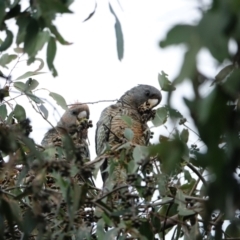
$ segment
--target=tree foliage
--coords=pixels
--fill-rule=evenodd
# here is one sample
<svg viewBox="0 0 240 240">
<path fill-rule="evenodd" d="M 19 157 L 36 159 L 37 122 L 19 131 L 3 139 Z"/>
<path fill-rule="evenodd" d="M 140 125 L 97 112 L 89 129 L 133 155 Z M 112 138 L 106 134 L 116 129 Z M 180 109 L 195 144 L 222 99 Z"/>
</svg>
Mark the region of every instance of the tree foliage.
<svg viewBox="0 0 240 240">
<path fill-rule="evenodd" d="M 131 141 L 133 133 L 126 128 L 123 143 L 106 150 L 105 154 L 89 162 L 82 161 L 76 166 L 77 153 L 70 138 L 63 140 L 63 148 L 44 148 L 36 144 L 29 136 L 32 129 L 24 107 L 12 103 L 10 88 L 14 87 L 22 95 L 26 96 L 34 108 L 44 119 L 48 120 L 48 113 L 43 100 L 36 95 L 38 81 L 32 77 L 41 73 L 44 63 L 36 54 L 47 43 L 47 65 L 54 75 L 58 74 L 53 63 L 56 51 L 56 40 L 62 44 L 68 44 L 59 33 L 53 22 L 57 14 L 70 13 L 69 6 L 72 1 L 42 1 L 31 1 L 27 9 L 22 11 L 20 1 L 0 1 L 0 22 L 1 30 L 6 32 L 6 38 L 1 42 L 0 49 L 2 53 L 0 59 L 0 68 L 7 68 L 10 61 L 17 61 L 22 52 L 28 54 L 28 63 L 39 60 L 40 64 L 36 71 L 28 72 L 18 77 L 18 81 L 11 82 L 2 72 L 1 76 L 6 79 L 5 84 L 0 90 L 0 154 L 0 239 L 153 239 L 157 238 L 166 239 L 168 234 L 171 239 L 240 239 L 239 203 L 240 185 L 238 176 L 240 153 L 239 131 L 240 127 L 239 95 L 240 87 L 239 81 L 240 75 L 239 67 L 240 61 L 240 2 L 236 0 L 213 0 L 210 6 L 201 6 L 202 17 L 196 25 L 177 25 L 170 29 L 165 39 L 160 42 L 160 47 L 166 47 L 177 44 L 185 44 L 187 48 L 179 75 L 171 82 L 163 71 L 157 76 L 161 90 L 169 92 L 167 105 L 157 109 L 153 124 L 155 128 L 161 128 L 171 122 L 172 129 L 168 136 L 160 135 L 158 142 L 147 146 L 134 145 Z M 127 169 L 127 185 L 115 187 L 108 181 L 109 192 L 96 188 L 92 180 L 105 157 L 112 158 L 118 154 L 119 158 L 118 164 Z M 190 81 L 194 95 L 192 100 L 184 99 L 196 129 L 189 128 L 186 118 L 177 110 L 172 108 L 170 102 L 178 88 L 185 81 Z M 198 69 L 197 56 L 202 49 L 207 49 L 222 68 L 213 81 L 207 77 Z M 4 52 L 12 45 L 13 33 L 8 28 L 7 19 L 15 18 L 19 29 L 16 38 L 17 47 L 14 54 Z M 120 21 L 110 5 L 110 11 L 115 15 L 118 56 L 120 60 L 123 56 L 123 38 Z M 67 106 L 63 97 L 50 91 L 49 95 L 65 110 Z M 203 98 L 200 89 L 207 84 L 212 90 Z M 231 41 L 237 46 L 236 52 L 232 55 L 227 47 Z M 198 141 L 192 145 L 189 141 L 190 136 L 197 136 Z M 108 168 L 110 178 L 116 162 L 112 162 Z M 125 118 L 126 124 L 131 125 L 131 119 Z M 95 9 L 86 20 L 94 15 Z M 205 147 L 200 152 L 200 145 Z"/>
</svg>

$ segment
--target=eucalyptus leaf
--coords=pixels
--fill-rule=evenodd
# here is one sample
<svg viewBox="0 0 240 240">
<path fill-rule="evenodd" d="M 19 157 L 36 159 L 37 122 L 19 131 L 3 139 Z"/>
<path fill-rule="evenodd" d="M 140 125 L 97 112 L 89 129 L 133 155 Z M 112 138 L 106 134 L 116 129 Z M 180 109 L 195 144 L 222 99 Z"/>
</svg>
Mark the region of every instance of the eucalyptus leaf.
<svg viewBox="0 0 240 240">
<path fill-rule="evenodd" d="M 183 142 L 187 143 L 188 141 L 189 136 L 189 132 L 188 129 L 183 129 L 180 135 L 180 138 Z"/>
<path fill-rule="evenodd" d="M 2 55 L 0 59 L 0 64 L 2 67 L 6 67 L 6 65 L 10 63 L 12 61 L 17 58 L 17 55 L 13 54 L 10 54 L 10 55 L 6 53 Z"/>
<path fill-rule="evenodd" d="M 22 121 L 22 120 L 26 119 L 26 115 L 25 110 L 22 106 L 17 104 L 14 109 L 13 111 L 14 115 L 14 116 L 18 121 Z"/>
<path fill-rule="evenodd" d="M 3 51 L 7 50 L 11 45 L 13 40 L 13 34 L 10 30 L 6 30 L 6 35 L 7 35 L 5 39 L 0 46 L 0 52 Z"/>
<path fill-rule="evenodd" d="M 44 115 L 44 116 L 47 120 L 48 116 L 48 111 L 46 107 L 42 104 L 39 106 L 39 108 Z"/>
<path fill-rule="evenodd" d="M 57 104 L 63 108 L 64 110 L 68 109 L 65 99 L 60 95 L 56 93 L 52 92 L 50 92 L 49 95 L 50 96 L 55 100 Z"/>
<path fill-rule="evenodd" d="M 176 89 L 169 80 L 167 76 L 168 76 L 167 74 L 162 71 L 161 70 L 161 75 L 159 72 L 158 77 L 158 79 L 160 86 L 163 91 L 172 91 L 176 90 Z"/>
<path fill-rule="evenodd" d="M 29 71 L 20 76 L 15 80 L 18 80 L 25 79 L 29 77 L 42 74 L 43 74 L 47 72 L 41 72 Z"/>
<path fill-rule="evenodd" d="M 2 104 L 0 107 L 0 119 L 1 121 L 5 120 L 5 119 L 7 116 L 7 109 L 5 104 Z"/>
<path fill-rule="evenodd" d="M 134 135 L 133 131 L 129 128 L 125 128 L 124 132 L 124 136 L 125 136 L 127 140 L 131 141 L 133 139 Z"/>
<path fill-rule="evenodd" d="M 122 115 L 124 116 L 121 116 L 121 119 L 129 126 L 127 127 L 131 127 L 133 122 L 132 118 L 126 115 Z"/>
<path fill-rule="evenodd" d="M 162 107 L 160 109 L 159 107 L 156 111 L 156 113 L 154 119 L 152 121 L 153 125 L 156 127 L 163 125 L 167 120 L 168 114 L 167 110 L 165 109 L 167 108 Z"/>
<path fill-rule="evenodd" d="M 55 38 L 51 37 L 50 38 L 48 43 L 47 52 L 47 62 L 48 66 L 52 73 L 54 77 L 57 76 L 57 72 L 53 64 L 53 62 L 55 58 L 57 48 L 56 46 L 56 42 Z"/>
</svg>

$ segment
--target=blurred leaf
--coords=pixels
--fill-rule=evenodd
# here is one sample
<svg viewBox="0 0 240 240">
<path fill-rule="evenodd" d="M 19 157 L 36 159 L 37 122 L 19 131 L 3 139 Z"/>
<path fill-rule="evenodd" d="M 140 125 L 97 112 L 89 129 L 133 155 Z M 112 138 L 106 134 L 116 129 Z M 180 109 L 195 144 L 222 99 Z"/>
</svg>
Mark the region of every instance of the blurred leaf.
<svg viewBox="0 0 240 240">
<path fill-rule="evenodd" d="M 164 48 L 171 45 L 184 43 L 189 44 L 192 38 L 193 39 L 197 37 L 197 35 L 196 26 L 186 25 L 179 25 L 181 24 L 174 26 L 167 34 L 166 40 L 160 42 L 160 47 Z"/>
<path fill-rule="evenodd" d="M 153 125 L 156 127 L 160 126 L 166 122 L 167 121 L 168 113 L 166 109 L 167 108 L 162 107 L 160 109 L 159 107 L 156 111 L 156 113 L 154 119 L 152 121 Z"/>
<path fill-rule="evenodd" d="M 97 6 L 97 2 L 95 2 L 95 6 L 93 12 L 91 12 L 87 18 L 82 22 L 85 22 L 87 21 L 95 14 Z"/>
<path fill-rule="evenodd" d="M 180 166 L 183 161 L 183 157 L 185 153 L 185 144 L 181 141 L 179 139 L 175 139 L 170 141 L 165 141 L 158 144 L 149 146 L 149 151 L 152 157 L 152 155 L 154 155 L 158 154 L 160 163 L 161 163 L 161 169 L 162 173 L 166 174 L 170 174 L 174 172 L 176 175 L 176 172 L 181 170 Z"/>
<path fill-rule="evenodd" d="M 42 74 L 43 74 L 47 72 L 41 72 L 29 71 L 20 76 L 15 80 L 18 80 L 25 79 L 29 77 Z"/>
<path fill-rule="evenodd" d="M 134 135 L 133 131 L 129 128 L 125 128 L 124 132 L 124 136 L 125 136 L 127 140 L 131 141 L 133 139 Z"/>
<path fill-rule="evenodd" d="M 28 16 L 23 15 L 19 16 L 16 20 L 16 24 L 18 25 L 18 31 L 16 41 L 17 45 L 19 45 L 24 42 L 26 34 L 26 30 L 28 25 L 31 18 Z"/>
<path fill-rule="evenodd" d="M 180 135 L 180 138 L 183 142 L 187 143 L 188 141 L 189 136 L 189 132 L 188 129 L 183 129 Z"/>
<path fill-rule="evenodd" d="M 145 236 L 147 240 L 153 240 L 155 239 L 154 236 L 155 235 L 152 228 L 151 224 L 147 221 L 142 221 L 140 226 L 139 231 L 142 235 L 143 236 Z"/>
<path fill-rule="evenodd" d="M 165 135 L 160 135 L 159 138 L 159 142 L 169 141 L 169 137 L 163 136 Z"/>
<path fill-rule="evenodd" d="M 131 127 L 132 126 L 132 122 L 133 122 L 131 117 L 127 116 L 128 115 L 124 115 L 120 117 L 122 118 L 121 119 L 129 126 L 127 127 Z"/>
<path fill-rule="evenodd" d="M 39 108 L 44 115 L 44 116 L 47 120 L 48 116 L 48 111 L 46 107 L 42 104 L 39 106 Z"/>
<path fill-rule="evenodd" d="M 229 75 L 233 72 L 234 68 L 234 64 L 231 64 L 225 67 L 215 76 L 215 80 L 211 85 L 211 87 L 214 83 L 218 83 L 222 82 L 227 79 Z"/>
<path fill-rule="evenodd" d="M 34 58 L 36 51 L 35 53 L 36 44 L 38 40 L 39 26 L 39 24 L 37 20 L 33 18 L 30 18 L 26 29 L 26 33 L 24 41 L 24 52 L 26 52 L 30 58 L 32 55 Z"/>
<path fill-rule="evenodd" d="M 35 61 L 39 61 L 40 63 L 39 67 L 33 72 L 38 72 L 43 69 L 44 65 L 44 61 L 40 58 L 35 58 L 34 62 Z"/>
<path fill-rule="evenodd" d="M 6 35 L 7 35 L 5 39 L 1 45 L 0 48 L 0 52 L 3 51 L 4 51 L 10 47 L 12 43 L 13 39 L 13 34 L 10 30 L 6 30 Z"/>
<path fill-rule="evenodd" d="M 25 92 L 25 93 L 30 99 L 34 101 L 34 102 L 40 104 L 38 103 L 43 103 L 45 102 L 40 99 L 40 98 L 33 94 L 29 92 Z"/>
<path fill-rule="evenodd" d="M 184 196 L 183 192 L 179 189 L 178 188 L 175 199 L 175 203 L 178 204 L 178 212 L 180 216 L 185 216 L 192 215 L 196 213 L 194 210 L 190 209 L 189 210 L 186 206 L 185 194 Z"/>
<path fill-rule="evenodd" d="M 14 82 L 13 86 L 17 89 L 22 92 L 25 92 L 26 88 L 26 87 L 25 83 L 18 81 L 20 82 Z"/>
<path fill-rule="evenodd" d="M 160 86 L 163 91 L 172 91 L 176 90 L 176 89 L 169 80 L 167 76 L 168 76 L 167 74 L 162 71 L 161 70 L 161 75 L 159 72 L 158 77 L 158 79 Z"/>
<path fill-rule="evenodd" d="M 53 64 L 53 63 L 55 57 L 57 48 L 56 47 L 56 43 L 55 38 L 51 37 L 50 38 L 48 43 L 47 52 L 47 62 L 48 66 L 52 73 L 54 77 L 57 76 L 57 72 Z"/>
<path fill-rule="evenodd" d="M 3 101 L 4 98 L 9 96 L 9 87 L 7 86 L 3 87 L 5 88 L 0 89 L 0 102 Z"/>
<path fill-rule="evenodd" d="M 192 179 L 191 175 L 188 170 L 184 170 L 184 175 L 185 181 L 186 179 L 189 183 Z"/>
<path fill-rule="evenodd" d="M 19 54 L 19 53 L 23 53 L 23 48 L 17 47 L 13 49 L 14 51 L 15 52 Z"/>
<path fill-rule="evenodd" d="M 116 23 L 115 21 L 115 32 L 116 36 L 117 46 L 118 59 L 121 61 L 123 59 L 124 51 L 124 41 L 121 25 L 116 14 L 115 13 L 110 3 L 109 4 L 110 12 L 114 15 Z"/>
<path fill-rule="evenodd" d="M 231 238 L 236 238 L 240 237 L 240 227 L 239 223 L 231 222 L 227 227 L 225 231 L 225 234 Z"/>
<path fill-rule="evenodd" d="M 1 121 L 5 120 L 5 119 L 7 116 L 7 109 L 5 104 L 2 104 L 0 107 L 0 117 Z"/>
<path fill-rule="evenodd" d="M 35 89 L 39 84 L 40 83 L 36 80 L 31 78 L 29 78 L 26 83 L 27 89 L 27 91 L 31 91 Z"/>
<path fill-rule="evenodd" d="M 73 44 L 69 42 L 64 39 L 58 31 L 56 27 L 57 26 L 52 25 L 49 27 L 51 31 L 55 36 L 58 41 L 63 45 L 70 45 Z"/>
<path fill-rule="evenodd" d="M 38 32 L 36 45 L 35 49 L 35 53 L 36 53 L 41 50 L 42 50 L 42 49 L 45 44 L 46 43 L 48 42 L 50 37 L 50 33 L 47 31 L 41 31 L 43 32 Z"/>
<path fill-rule="evenodd" d="M 2 23 L 6 14 L 5 10 L 6 6 L 6 2 L 4 1 L 0 1 L 0 27 L 1 29 Z"/>
<path fill-rule="evenodd" d="M 31 233 L 37 225 L 38 222 L 32 211 L 29 208 L 24 215 L 24 219 L 23 221 L 24 223 L 23 227 L 24 231 L 27 235 Z"/>
<path fill-rule="evenodd" d="M 24 108 L 20 105 L 17 104 L 14 109 L 13 111 L 14 115 L 14 116 L 18 121 L 22 121 L 22 120 L 26 119 L 26 114 Z"/>
<path fill-rule="evenodd" d="M 223 17 L 223 16 L 220 11 L 207 11 L 203 16 L 197 27 L 198 32 L 201 37 L 201 41 L 203 46 L 207 47 L 207 48 L 211 53 L 214 58 L 221 62 L 225 59 L 229 57 L 228 46 L 228 41 L 229 41 L 228 37 L 224 33 L 223 28 L 228 20 L 227 17 Z M 211 25 L 209 24 L 211 21 Z"/>
<path fill-rule="evenodd" d="M 6 53 L 2 55 L 0 59 L 0 64 L 2 67 L 6 67 L 7 68 L 5 65 L 9 64 L 11 61 L 17 58 L 17 55 L 13 54 L 10 55 Z"/>
<path fill-rule="evenodd" d="M 165 106 L 165 107 L 167 110 L 169 114 L 170 118 L 183 118 L 183 116 L 179 111 L 168 106 Z"/>
<path fill-rule="evenodd" d="M 135 147 L 133 151 L 133 156 L 135 163 L 140 163 L 142 161 L 146 160 L 146 159 L 149 155 L 149 151 L 148 147 L 144 146 L 141 146 L 139 145 Z M 133 172 L 135 172 L 136 168 L 137 170 L 138 165 L 134 165 L 136 166 Z"/>
<path fill-rule="evenodd" d="M 65 99 L 60 95 L 56 93 L 52 92 L 51 91 L 49 95 L 55 100 L 57 104 L 63 108 L 65 110 L 67 110 L 68 109 Z"/>
<path fill-rule="evenodd" d="M 161 226 L 161 222 L 160 218 L 161 219 L 159 215 L 158 217 L 158 214 L 154 212 L 151 212 L 150 217 L 151 215 L 151 224 L 155 230 L 159 232 L 160 234 Z"/>
</svg>

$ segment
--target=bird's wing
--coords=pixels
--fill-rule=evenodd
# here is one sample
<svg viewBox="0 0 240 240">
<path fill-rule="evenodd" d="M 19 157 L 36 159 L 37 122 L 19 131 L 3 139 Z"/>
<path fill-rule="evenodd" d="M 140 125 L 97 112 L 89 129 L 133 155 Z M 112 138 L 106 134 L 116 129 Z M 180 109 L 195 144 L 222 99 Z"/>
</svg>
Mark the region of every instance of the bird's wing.
<svg viewBox="0 0 240 240">
<path fill-rule="evenodd" d="M 95 139 L 96 152 L 98 156 L 102 154 L 104 152 L 106 144 L 107 141 L 108 143 L 109 137 L 109 131 L 111 127 L 111 122 L 113 117 L 113 113 L 111 110 L 112 106 L 109 106 L 102 111 L 100 118 L 97 124 Z"/>
<path fill-rule="evenodd" d="M 53 140 L 57 138 L 59 134 L 58 133 L 55 128 L 53 128 L 49 130 L 45 133 L 43 140 L 42 138 L 41 145 L 44 147 L 53 146 L 54 144 L 53 145 Z"/>
</svg>

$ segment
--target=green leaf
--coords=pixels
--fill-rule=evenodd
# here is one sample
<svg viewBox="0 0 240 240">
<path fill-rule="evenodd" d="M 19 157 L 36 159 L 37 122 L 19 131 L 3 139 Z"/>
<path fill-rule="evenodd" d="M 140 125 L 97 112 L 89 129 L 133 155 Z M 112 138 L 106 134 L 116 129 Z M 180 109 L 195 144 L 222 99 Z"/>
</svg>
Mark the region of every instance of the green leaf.
<svg viewBox="0 0 240 240">
<path fill-rule="evenodd" d="M 4 104 L 0 106 L 0 118 L 2 121 L 6 119 L 5 118 L 7 117 L 7 109 L 5 104 Z"/>
<path fill-rule="evenodd" d="M 39 67 L 33 72 L 38 72 L 43 69 L 44 65 L 44 61 L 40 58 L 35 58 L 34 62 L 35 61 L 39 61 L 40 63 Z"/>
<path fill-rule="evenodd" d="M 34 102 L 40 104 L 38 103 L 43 103 L 45 102 L 40 99 L 40 98 L 33 94 L 29 92 L 25 92 L 25 93 L 30 99 L 34 101 Z"/>
<path fill-rule="evenodd" d="M 17 58 L 17 55 L 13 54 L 10 55 L 6 53 L 2 55 L 0 59 L 0 65 L 3 67 L 7 67 L 5 65 L 9 64 L 11 61 Z"/>
<path fill-rule="evenodd" d="M 25 110 L 22 106 L 17 104 L 14 109 L 13 111 L 14 115 L 14 116 L 18 121 L 22 121 L 22 120 L 26 119 L 26 115 Z"/>
<path fill-rule="evenodd" d="M 131 127 L 133 122 L 132 118 L 126 115 L 122 115 L 124 116 L 121 116 L 121 119 L 129 126 L 127 127 Z"/>
<path fill-rule="evenodd" d="M 41 50 L 42 50 L 42 49 L 45 44 L 46 43 L 48 42 L 50 37 L 50 33 L 48 31 L 44 31 L 42 32 L 38 32 L 37 40 L 35 49 L 36 53 Z"/>
<path fill-rule="evenodd" d="M 111 6 L 110 2 L 109 5 L 109 7 L 112 14 L 114 15 L 116 23 L 115 21 L 115 30 L 117 46 L 118 59 L 121 61 L 123 59 L 124 51 L 124 43 L 123 34 L 120 22 L 118 19 L 118 18 L 113 9 Z"/>
<path fill-rule="evenodd" d="M 127 140 L 131 141 L 132 140 L 134 135 L 133 131 L 129 128 L 125 128 L 124 132 L 124 136 L 125 136 Z"/>
<path fill-rule="evenodd" d="M 51 31 L 55 36 L 58 41 L 63 45 L 70 45 L 73 44 L 69 42 L 64 39 L 61 35 L 56 27 L 57 26 L 51 25 L 49 28 Z"/>
<path fill-rule="evenodd" d="M 184 170 L 184 175 L 185 181 L 186 179 L 189 183 L 192 179 L 192 177 L 188 170 Z"/>
<path fill-rule="evenodd" d="M 215 80 L 211 85 L 211 87 L 214 83 L 218 83 L 222 82 L 228 78 L 229 76 L 233 71 L 235 67 L 234 64 L 231 64 L 225 67 L 215 76 Z"/>
<path fill-rule="evenodd" d="M 132 172 L 135 172 L 138 167 L 138 163 L 140 163 L 140 162 L 145 160 L 149 155 L 149 151 L 148 147 L 144 146 L 141 146 L 139 145 L 135 147 L 133 151 L 133 157 L 136 164 L 135 167 L 135 169 L 132 169 Z"/>
<path fill-rule="evenodd" d="M 17 45 L 19 45 L 24 42 L 24 41 L 26 34 L 26 30 L 28 25 L 31 18 L 28 16 L 23 15 L 19 16 L 16 20 L 16 24 L 18 25 L 18 31 L 16 41 Z"/>
<path fill-rule="evenodd" d="M 15 88 L 22 92 L 25 92 L 26 88 L 26 87 L 25 83 L 21 82 L 15 82 L 13 85 Z"/>
<path fill-rule="evenodd" d="M 2 23 L 6 14 L 5 10 L 6 8 L 6 2 L 2 0 L 0 2 L 0 28 L 2 25 Z"/>
<path fill-rule="evenodd" d="M 5 39 L 1 45 L 0 48 L 0 52 L 3 51 L 4 51 L 10 47 L 12 43 L 13 39 L 13 35 L 11 31 L 7 30 L 6 31 L 6 35 L 7 35 Z"/>
<path fill-rule="evenodd" d="M 176 90 L 176 89 L 169 80 L 167 76 L 168 76 L 165 72 L 161 71 L 161 75 L 159 72 L 158 77 L 158 79 L 160 86 L 163 91 L 172 91 Z"/>
<path fill-rule="evenodd" d="M 26 33 L 24 41 L 24 52 L 26 52 L 29 56 L 29 57 L 33 56 L 33 57 L 35 56 L 35 52 L 36 44 L 38 40 L 38 38 L 39 26 L 38 21 L 33 18 L 30 18 L 26 29 Z"/>
<path fill-rule="evenodd" d="M 226 235 L 232 238 L 236 238 L 240 237 L 240 228 L 239 223 L 237 223 L 233 222 L 229 224 L 226 229 L 225 232 Z"/>
<path fill-rule="evenodd" d="M 145 236 L 146 238 L 144 239 L 153 240 L 154 240 L 154 232 L 153 232 L 151 224 L 147 221 L 142 221 L 141 225 L 139 229 L 139 231 L 141 234 L 143 238 Z"/>
<path fill-rule="evenodd" d="M 165 109 L 167 108 L 162 107 L 160 109 L 159 107 L 156 111 L 156 113 L 154 119 L 152 121 L 153 125 L 156 127 L 163 125 L 167 120 L 168 114 L 167 110 Z"/>
<path fill-rule="evenodd" d="M 51 37 L 49 40 L 47 50 L 47 62 L 48 66 L 54 77 L 57 76 L 57 72 L 53 64 L 54 59 L 56 54 L 56 43 L 55 38 Z"/>
<path fill-rule="evenodd" d="M 23 53 L 23 48 L 17 47 L 13 49 L 14 51 L 15 52 L 19 54 L 19 53 Z"/>
<path fill-rule="evenodd" d="M 170 118 L 183 118 L 183 115 L 177 110 L 170 107 L 166 105 L 165 107 L 167 110 L 169 114 Z"/>
<path fill-rule="evenodd" d="M 168 31 L 167 35 L 166 40 L 162 41 L 159 43 L 160 47 L 164 48 L 168 46 L 176 44 L 185 43 L 189 44 L 191 40 L 192 39 L 197 38 L 198 35 L 197 34 L 196 28 L 195 26 L 187 25 L 176 25 L 169 31 Z"/>
<path fill-rule="evenodd" d="M 27 91 L 31 91 L 35 89 L 39 84 L 40 83 L 36 80 L 31 78 L 29 78 L 26 83 L 27 89 Z"/>
<path fill-rule="evenodd" d="M 188 141 L 189 136 L 189 132 L 188 129 L 183 129 L 180 135 L 180 138 L 183 142 L 187 143 Z"/>
<path fill-rule="evenodd" d="M 63 108 L 65 110 L 67 110 L 68 109 L 65 99 L 60 95 L 56 93 L 52 92 L 51 91 L 49 95 L 55 100 L 57 104 Z"/>
<path fill-rule="evenodd" d="M 20 76 L 15 80 L 18 80 L 25 79 L 29 77 L 42 74 L 43 74 L 47 72 L 41 72 L 29 71 Z"/>
</svg>

